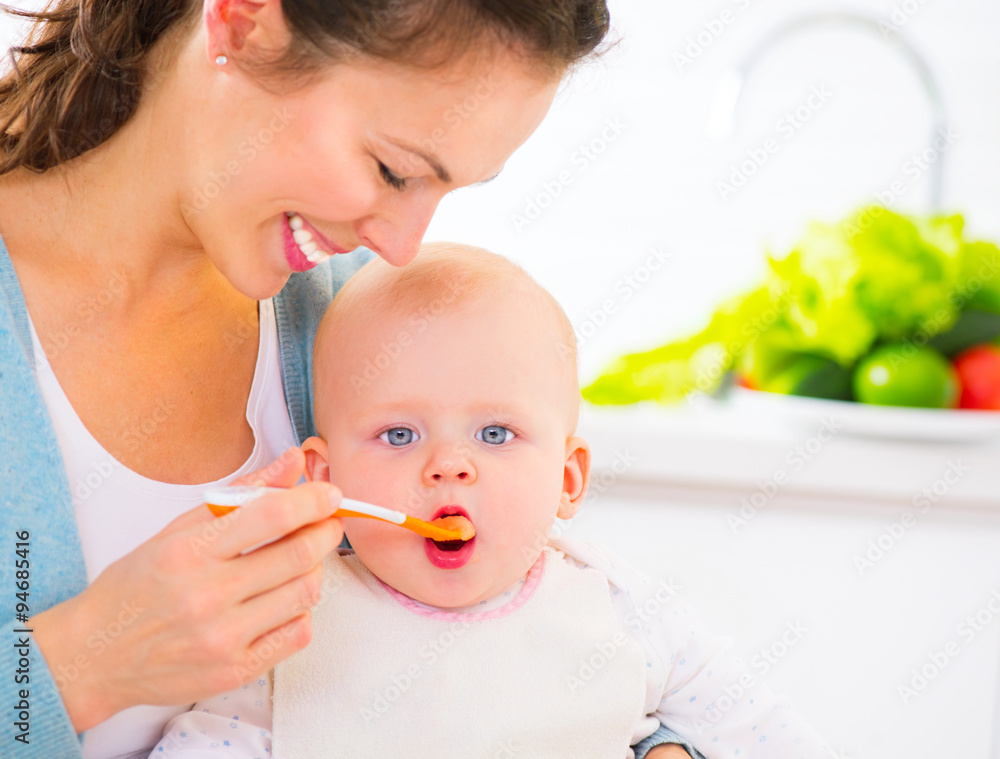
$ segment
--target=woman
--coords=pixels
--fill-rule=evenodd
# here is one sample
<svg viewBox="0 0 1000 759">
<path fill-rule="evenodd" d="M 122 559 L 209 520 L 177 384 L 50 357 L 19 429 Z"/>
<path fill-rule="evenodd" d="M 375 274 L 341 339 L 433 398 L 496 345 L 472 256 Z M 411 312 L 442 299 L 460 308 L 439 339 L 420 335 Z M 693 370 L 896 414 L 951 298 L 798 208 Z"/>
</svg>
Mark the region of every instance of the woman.
<svg viewBox="0 0 1000 759">
<path fill-rule="evenodd" d="M 234 520 L 215 521 L 200 501 L 205 484 L 233 479 L 292 487 L 304 470 L 299 443 L 313 432 L 310 409 L 311 344 L 316 320 L 338 286 L 373 252 L 399 267 L 411 260 L 440 198 L 453 189 L 490 179 L 541 121 L 567 68 L 593 51 L 608 30 L 604 0 L 501 1 L 299 0 L 63 0 L 42 22 L 0 86 L 0 278 L 5 296 L 0 321 L 3 407 L 5 536 L 16 535 L 15 560 L 5 564 L 6 587 L 24 583 L 10 670 L 26 670 L 7 700 L 18 705 L 18 722 L 3 727 L 4 746 L 20 741 L 21 756 L 81 756 L 77 734 L 86 731 L 83 756 L 132 756 L 152 747 L 165 721 L 199 698 L 236 688 L 299 649 L 309 641 L 309 608 L 321 590 L 320 560 L 341 541 L 337 489 L 312 483 L 260 500 Z"/>
</svg>

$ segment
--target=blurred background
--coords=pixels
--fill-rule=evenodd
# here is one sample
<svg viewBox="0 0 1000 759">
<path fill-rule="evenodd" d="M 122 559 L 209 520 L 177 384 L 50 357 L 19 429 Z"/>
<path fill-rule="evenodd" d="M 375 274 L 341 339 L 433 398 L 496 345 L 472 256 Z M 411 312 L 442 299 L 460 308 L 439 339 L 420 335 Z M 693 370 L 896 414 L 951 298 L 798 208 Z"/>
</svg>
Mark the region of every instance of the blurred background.
<svg viewBox="0 0 1000 759">
<path fill-rule="evenodd" d="M 756 285 L 766 272 L 765 252 L 786 252 L 813 219 L 833 223 L 868 202 L 906 213 L 962 213 L 970 239 L 1000 240 L 1000 4 L 989 0 L 873 0 L 865 2 L 632 0 L 611 3 L 619 44 L 568 82 L 545 122 L 493 183 L 457 192 L 443 203 L 427 238 L 471 241 L 515 258 L 558 297 L 576 326 L 585 384 L 619 354 L 652 348 L 702 329 L 719 303 Z M 570 534 L 601 539 L 652 573 L 677 580 L 717 631 L 734 636 L 734 644 L 822 732 L 838 757 L 938 756 L 1000 757 L 997 733 L 1000 636 L 1000 551 L 1000 450 L 994 434 L 966 439 L 913 417 L 915 428 L 867 425 L 867 434 L 851 434 L 851 418 L 826 417 L 837 430 L 825 433 L 822 413 L 808 420 L 773 408 L 756 413 L 712 401 L 663 408 L 651 405 L 585 409 L 584 430 L 596 449 L 597 467 L 587 509 L 569 528 Z M 930 148 L 938 122 L 925 77 L 905 47 L 915 50 L 938 88 L 949 135 Z M 723 135 L 732 73 L 749 65 L 730 134 Z M 789 648 L 781 636 L 796 620 L 809 629 Z M 801 18 L 813 19 L 776 40 L 773 31 Z M 814 22 L 834 14 L 861 16 L 865 21 Z M 937 209 L 934 197 L 935 165 L 943 165 Z"/>
<path fill-rule="evenodd" d="M 611 0 L 617 42 L 601 59 L 584 67 L 564 85 L 547 119 L 492 183 L 458 191 L 444 200 L 426 237 L 464 241 L 490 248 L 519 262 L 560 300 L 577 329 L 584 382 L 621 353 L 648 349 L 699 330 L 720 302 L 757 284 L 766 272 L 765 253 L 786 251 L 812 220 L 835 222 L 866 202 L 921 215 L 939 209 L 964 214 L 969 237 L 1000 242 L 1000 8 L 996 0 L 878 0 L 846 2 L 799 0 Z M 719 634 L 731 635 L 737 650 L 825 736 L 838 757 L 1000 757 L 998 694 L 1000 667 L 1000 451 L 995 428 L 968 433 L 905 416 L 906 425 L 835 414 L 792 414 L 779 407 L 752 411 L 706 398 L 694 404 L 585 408 L 582 428 L 595 448 L 595 470 L 587 507 L 567 529 L 572 536 L 599 538 L 644 569 L 678 584 Z M 733 70 L 746 65 L 742 95 L 731 121 Z M 784 37 L 769 36 L 795 19 L 811 19 Z M 20 30 L 4 18 L 0 31 L 6 45 Z M 944 167 L 935 202 L 935 167 Z"/>
<path fill-rule="evenodd" d="M 577 329 L 584 383 L 592 381 L 615 355 L 652 348 L 702 329 L 719 303 L 762 281 L 766 252 L 785 253 L 813 219 L 833 223 L 872 201 L 902 213 L 962 213 L 970 239 L 1000 240 L 1000 4 L 989 0 L 872 0 L 865 2 L 632 0 L 611 3 L 619 44 L 568 81 L 547 119 L 496 180 L 445 199 L 427 238 L 466 240 L 501 252 L 522 264 L 560 299 Z M 966 438 L 920 416 L 861 424 L 868 434 L 852 434 L 857 417 L 790 414 L 779 408 L 748 410 L 710 401 L 692 405 L 585 408 L 584 431 L 595 447 L 597 466 L 589 502 L 569 534 L 602 539 L 651 573 L 677 580 L 715 629 L 734 636 L 734 645 L 821 731 L 839 757 L 936 756 L 1000 757 L 998 721 L 1000 570 L 1000 450 L 994 433 Z M 748 67 L 730 133 L 724 135 L 734 69 Z M 940 94 L 948 136 L 930 148 L 941 118 L 927 84 L 928 71 Z M 788 648 L 781 635 L 797 620 L 809 629 Z M 773 31 L 806 17 L 796 32 L 774 39 Z M 864 18 L 845 23 L 828 20 L 835 13 Z M 943 167 L 935 201 L 935 166 Z"/>
<path fill-rule="evenodd" d="M 894 38 L 902 36 L 918 48 L 939 83 L 950 125 L 957 136 L 944 155 L 943 208 L 963 213 L 974 236 L 1000 239 L 1000 44 L 1000 4 L 986 0 L 895 0 L 839 3 L 796 0 L 724 0 L 720 2 L 669 2 L 633 0 L 611 3 L 619 45 L 569 80 L 543 124 L 490 185 L 462 190 L 443 201 L 427 239 L 471 240 L 517 260 L 558 296 L 579 330 L 608 297 L 621 301 L 615 315 L 581 346 L 583 377 L 591 380 L 606 360 L 622 351 L 648 348 L 699 328 L 722 298 L 741 292 L 763 275 L 765 249 L 785 250 L 814 218 L 833 222 L 901 181 L 905 188 L 890 204 L 895 210 L 929 212 L 931 175 L 917 158 L 931 145 L 932 108 L 917 71 L 900 52 Z M 813 24 L 781 40 L 760 55 L 749 73 L 731 136 L 715 139 L 708 126 L 725 77 L 772 30 L 795 18 L 831 12 L 854 12 L 882 24 L 883 28 Z M 651 247 L 661 249 L 670 260 L 625 303 L 613 285 L 644 263 Z M 779 149 L 734 192 L 718 186 L 770 137 Z M 816 89 L 827 95 L 825 100 L 809 97 Z"/>
</svg>

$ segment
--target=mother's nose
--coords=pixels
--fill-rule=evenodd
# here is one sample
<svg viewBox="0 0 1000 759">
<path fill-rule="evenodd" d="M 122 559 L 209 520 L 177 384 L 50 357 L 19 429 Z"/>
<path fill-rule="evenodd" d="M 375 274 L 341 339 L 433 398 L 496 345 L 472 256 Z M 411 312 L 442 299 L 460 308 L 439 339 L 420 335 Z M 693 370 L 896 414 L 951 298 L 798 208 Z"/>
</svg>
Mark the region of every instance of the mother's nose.
<svg viewBox="0 0 1000 759">
<path fill-rule="evenodd" d="M 401 196 L 392 200 L 373 214 L 361 220 L 355 227 L 360 242 L 393 266 L 404 266 L 416 256 L 424 236 L 441 198 L 441 194 L 415 189 L 405 190 Z"/>
</svg>

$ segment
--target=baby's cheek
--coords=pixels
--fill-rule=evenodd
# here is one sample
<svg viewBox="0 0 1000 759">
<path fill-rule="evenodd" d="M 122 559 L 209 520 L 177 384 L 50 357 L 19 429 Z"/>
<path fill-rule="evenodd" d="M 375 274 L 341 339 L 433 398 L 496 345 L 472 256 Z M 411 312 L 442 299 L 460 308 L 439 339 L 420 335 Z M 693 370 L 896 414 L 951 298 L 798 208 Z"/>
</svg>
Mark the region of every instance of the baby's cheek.
<svg viewBox="0 0 1000 759">
<path fill-rule="evenodd" d="M 520 528 L 515 538 L 515 545 L 511 547 L 521 562 L 527 562 L 527 567 L 531 565 L 547 544 L 550 536 L 552 521 L 548 515 L 540 515 L 536 512 L 524 514 L 521 519 Z"/>
<path fill-rule="evenodd" d="M 358 553 L 362 560 L 366 560 L 369 555 L 376 556 L 380 554 L 388 555 L 388 551 L 399 536 L 395 533 L 401 532 L 400 528 L 374 520 L 357 518 L 344 519 L 345 533 L 353 549 Z"/>
<path fill-rule="evenodd" d="M 413 594 L 414 589 L 411 585 L 414 561 L 424 557 L 412 547 L 408 548 L 397 543 L 395 533 L 388 540 L 377 533 L 377 530 L 362 529 L 347 534 L 352 546 L 361 562 L 380 580 L 404 593 Z M 390 530 L 406 534 L 409 532 L 396 527 L 388 526 Z"/>
</svg>

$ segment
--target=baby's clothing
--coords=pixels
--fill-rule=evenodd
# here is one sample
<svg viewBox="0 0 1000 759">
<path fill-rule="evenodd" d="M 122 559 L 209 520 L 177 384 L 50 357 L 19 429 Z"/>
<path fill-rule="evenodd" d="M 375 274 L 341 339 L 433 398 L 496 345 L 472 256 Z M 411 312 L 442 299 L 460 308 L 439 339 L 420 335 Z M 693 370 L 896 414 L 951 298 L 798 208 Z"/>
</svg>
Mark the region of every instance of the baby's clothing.
<svg viewBox="0 0 1000 759">
<path fill-rule="evenodd" d="M 444 757 L 631 757 L 629 746 L 652 734 L 661 722 L 677 731 L 708 758 L 811 759 L 830 755 L 819 738 L 788 707 L 727 653 L 727 643 L 704 634 L 698 619 L 668 584 L 657 584 L 595 544 L 561 538 L 547 547 L 520 587 L 484 604 L 489 610 L 446 611 L 422 605 L 378 581 L 350 551 L 327 557 L 324 598 L 313 612 L 313 639 L 309 646 L 276 666 L 273 687 L 273 755 L 282 759 L 323 756 L 368 757 L 374 753 L 424 759 Z M 171 722 L 155 757 L 181 751 L 190 755 L 266 757 L 271 749 L 271 682 L 262 677 L 256 685 L 200 703 Z"/>
</svg>

